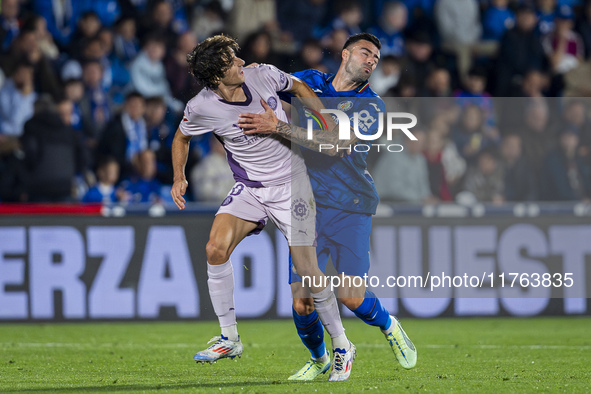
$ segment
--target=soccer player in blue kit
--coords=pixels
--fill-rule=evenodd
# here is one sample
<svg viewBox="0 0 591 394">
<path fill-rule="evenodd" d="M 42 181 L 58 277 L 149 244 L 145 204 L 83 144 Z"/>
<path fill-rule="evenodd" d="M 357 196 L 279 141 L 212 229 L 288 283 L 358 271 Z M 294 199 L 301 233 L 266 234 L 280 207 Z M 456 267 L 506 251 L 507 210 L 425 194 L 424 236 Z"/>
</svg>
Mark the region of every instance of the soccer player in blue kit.
<svg viewBox="0 0 591 394">
<path fill-rule="evenodd" d="M 386 337 L 397 360 L 404 368 L 409 369 L 416 365 L 417 351 L 395 317 L 391 316 L 374 293 L 361 286 L 353 286 L 353 277 L 362 277 L 368 273 L 370 265 L 369 257 L 372 216 L 376 211 L 379 200 L 373 180 L 368 172 L 366 162 L 367 152 L 359 152 L 352 149 L 345 154 L 334 149 L 318 151 L 318 145 L 347 147 L 355 144 L 357 139 L 353 133 L 350 141 L 339 140 L 337 130 L 316 132 L 312 140 L 308 139 L 306 129 L 279 121 L 267 107 L 265 114 L 242 114 L 238 124 L 246 134 L 263 133 L 274 133 L 310 149 L 303 151 L 317 206 L 317 252 L 319 265 L 323 272 L 330 256 L 340 277 L 350 276 L 351 281 L 343 280 L 339 292 L 339 300 L 367 324 L 379 327 Z M 379 112 L 385 112 L 385 105 L 376 93 L 371 90 L 368 80 L 380 59 L 380 42 L 373 34 L 361 33 L 350 37 L 344 45 L 340 67 L 336 74 L 327 74 L 314 70 L 306 70 L 292 74 L 307 83 L 319 97 L 344 98 L 337 107 L 351 118 L 356 111 L 359 117 L 359 132 L 373 136 L 378 125 Z M 299 336 L 311 353 L 311 359 L 289 380 L 311 380 L 330 369 L 330 358 L 324 344 L 324 331 L 312 301 L 295 270 L 290 269 L 290 280 L 293 297 L 293 316 Z"/>
</svg>

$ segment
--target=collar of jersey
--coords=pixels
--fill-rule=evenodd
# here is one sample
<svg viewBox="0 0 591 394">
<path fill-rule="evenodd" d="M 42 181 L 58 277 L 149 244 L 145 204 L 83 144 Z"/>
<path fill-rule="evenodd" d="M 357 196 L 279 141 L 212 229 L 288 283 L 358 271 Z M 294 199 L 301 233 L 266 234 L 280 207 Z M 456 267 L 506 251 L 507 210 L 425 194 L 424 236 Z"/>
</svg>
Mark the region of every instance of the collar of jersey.
<svg viewBox="0 0 591 394">
<path fill-rule="evenodd" d="M 234 102 L 228 101 L 222 98 L 219 98 L 219 101 L 230 105 L 243 106 L 249 106 L 252 101 L 252 95 L 249 89 L 246 84 L 247 83 L 242 83 L 242 87 L 246 96 L 246 101 L 240 102 Z"/>
<path fill-rule="evenodd" d="M 336 74 L 329 74 L 327 78 L 326 79 L 326 83 L 329 85 L 332 90 L 339 94 L 349 92 L 353 92 L 360 93 L 367 89 L 368 85 L 369 87 L 369 82 L 367 81 L 363 84 L 359 86 L 355 89 L 351 91 L 336 91 L 332 85 L 331 83 L 334 78 L 335 78 Z"/>
</svg>

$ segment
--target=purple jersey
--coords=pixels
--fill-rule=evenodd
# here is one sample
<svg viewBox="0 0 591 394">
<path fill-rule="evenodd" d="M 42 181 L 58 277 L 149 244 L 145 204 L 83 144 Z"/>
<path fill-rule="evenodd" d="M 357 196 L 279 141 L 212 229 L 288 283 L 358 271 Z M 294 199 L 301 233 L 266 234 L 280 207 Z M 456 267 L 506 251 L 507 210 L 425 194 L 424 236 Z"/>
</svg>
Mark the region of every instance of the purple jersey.
<svg viewBox="0 0 591 394">
<path fill-rule="evenodd" d="M 187 103 L 179 129 L 185 136 L 194 136 L 212 132 L 219 138 L 225 149 L 228 162 L 233 172 L 235 180 L 251 187 L 276 186 L 290 182 L 292 178 L 306 173 L 304 162 L 297 147 L 291 148 L 290 143 L 278 136 L 256 134 L 246 136 L 237 124 L 240 113 L 263 113 L 264 109 L 260 102 L 261 98 L 273 109 L 278 119 L 287 122 L 287 117 L 281 105 L 277 92 L 288 90 L 292 88 L 292 78 L 272 65 L 263 64 L 255 67 L 243 68 L 245 81 L 242 87 L 247 98 L 245 102 L 227 102 L 207 87 Z"/>
</svg>

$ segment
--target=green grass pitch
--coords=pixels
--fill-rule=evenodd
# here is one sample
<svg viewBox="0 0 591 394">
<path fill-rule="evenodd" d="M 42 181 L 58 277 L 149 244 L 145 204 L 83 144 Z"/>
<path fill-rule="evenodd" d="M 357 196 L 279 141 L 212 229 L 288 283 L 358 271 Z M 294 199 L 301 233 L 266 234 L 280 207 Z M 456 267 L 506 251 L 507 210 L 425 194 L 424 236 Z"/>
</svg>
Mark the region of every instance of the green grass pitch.
<svg viewBox="0 0 591 394">
<path fill-rule="evenodd" d="M 327 374 L 310 383 L 288 382 L 287 377 L 307 361 L 308 353 L 300 343 L 291 320 L 255 321 L 240 321 L 239 328 L 245 348 L 242 358 L 234 361 L 222 360 L 215 364 L 196 364 L 191 358 L 219 329 L 214 322 L 96 323 L 32 324 L 0 324 L 0 392 L 143 392 L 156 391 L 193 392 L 352 392 L 367 391 L 384 392 L 405 391 L 450 392 L 589 392 L 591 388 L 591 319 L 587 317 L 521 318 L 403 319 L 402 324 L 418 349 L 418 364 L 414 370 L 404 370 L 397 363 L 380 331 L 353 318 L 344 321 L 350 339 L 357 345 L 358 353 L 351 377 L 347 382 L 327 382 Z"/>
</svg>

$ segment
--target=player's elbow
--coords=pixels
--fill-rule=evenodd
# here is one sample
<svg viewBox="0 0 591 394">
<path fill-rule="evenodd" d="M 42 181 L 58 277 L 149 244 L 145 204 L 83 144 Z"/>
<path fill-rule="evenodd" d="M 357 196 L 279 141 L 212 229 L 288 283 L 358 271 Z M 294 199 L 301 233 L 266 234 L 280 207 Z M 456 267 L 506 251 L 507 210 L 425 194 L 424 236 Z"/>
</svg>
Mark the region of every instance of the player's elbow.
<svg viewBox="0 0 591 394">
<path fill-rule="evenodd" d="M 177 142 L 175 143 L 182 145 L 187 145 L 190 143 L 191 137 L 192 136 L 187 136 L 179 132 L 180 133 L 177 133 L 173 139 L 173 143 Z"/>
</svg>

